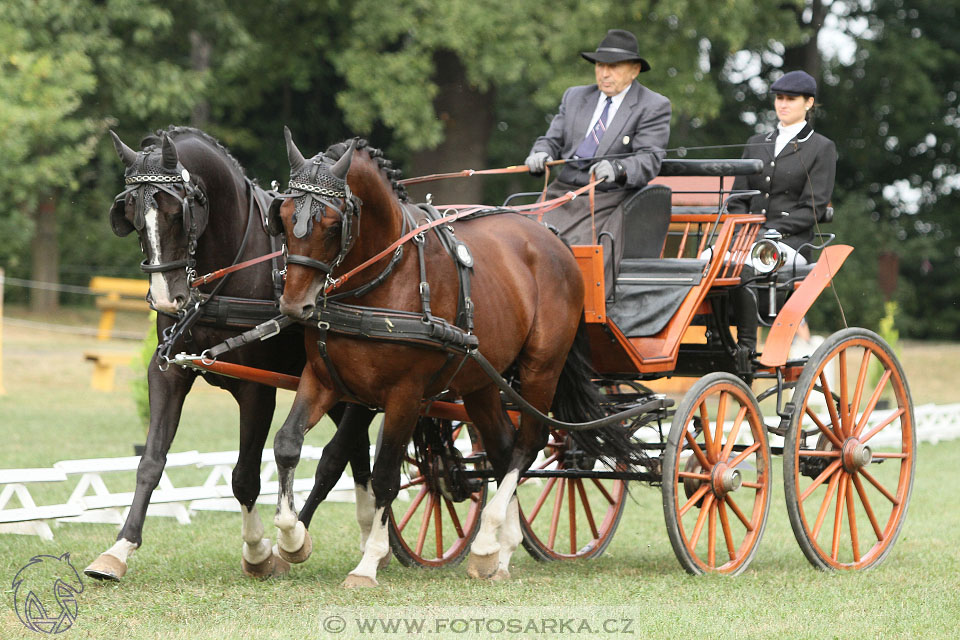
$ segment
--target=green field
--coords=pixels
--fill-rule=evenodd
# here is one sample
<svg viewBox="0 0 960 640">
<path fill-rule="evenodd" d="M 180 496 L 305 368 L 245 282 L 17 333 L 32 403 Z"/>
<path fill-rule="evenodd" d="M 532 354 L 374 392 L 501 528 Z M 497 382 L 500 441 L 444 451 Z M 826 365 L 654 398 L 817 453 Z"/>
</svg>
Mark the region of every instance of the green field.
<svg viewBox="0 0 960 640">
<path fill-rule="evenodd" d="M 353 504 L 323 504 L 313 522 L 314 555 L 283 579 L 259 583 L 240 574 L 240 518 L 230 513 L 198 512 L 185 527 L 168 518 L 147 518 L 143 548 L 134 554 L 127 577 L 118 585 L 85 580 L 77 623 L 60 638 L 285 638 L 356 637 L 356 627 L 336 636 L 321 628 L 328 615 L 372 608 L 382 614 L 409 618 L 412 612 L 427 619 L 430 631 L 438 619 L 508 615 L 579 616 L 596 626 L 609 617 L 628 621 L 632 637 L 722 638 L 727 637 L 955 637 L 960 629 L 960 606 L 956 593 L 960 564 L 960 510 L 942 499 L 960 477 L 953 455 L 960 455 L 960 441 L 919 445 L 916 481 L 909 516 L 894 551 L 880 568 L 859 574 L 830 574 L 812 569 L 796 545 L 784 510 L 782 486 L 775 482 L 769 524 L 752 568 L 738 578 L 690 577 L 680 569 L 666 536 L 659 489 L 635 485 L 615 539 L 603 557 L 587 562 L 537 563 L 519 548 L 508 583 L 470 581 L 462 567 L 432 571 L 406 569 L 395 561 L 381 573 L 379 590 L 344 590 L 338 585 L 360 558 Z M 84 349 L 131 349 L 136 343 L 109 342 L 8 324 L 3 327 L 3 383 L 7 393 L 0 397 L 0 468 L 48 466 L 59 459 L 129 455 L 145 435 L 128 389 L 133 372 L 120 368 L 117 392 L 105 394 L 88 391 L 91 365 L 82 359 Z M 12 577 L 33 555 L 70 553 L 74 566 L 81 569 L 112 544 L 117 529 L 111 525 L 65 524 L 55 528 L 55 541 L 0 533 L 0 581 L 4 586 L 4 605 L 0 612 L 0 639 L 37 637 L 21 625 L 13 609 Z M 236 449 L 236 407 L 226 394 L 200 384 L 188 400 L 173 451 Z M 906 344 L 902 357 L 916 404 L 954 402 L 958 345 Z M 93 324 L 90 314 L 69 312 L 56 319 L 30 317 L 21 311 L 8 309 L 9 316 L 36 321 Z M 42 501 L 64 500 L 70 487 L 41 487 L 32 493 Z M 119 474 L 110 480 L 111 490 L 133 490 L 132 474 Z M 273 428 L 280 425 L 293 394 L 283 391 Z M 175 484 L 203 471 L 176 470 L 170 474 Z M 323 445 L 323 428 L 307 436 L 307 444 Z M 272 508 L 262 506 L 261 517 L 270 530 Z M 436 637 L 487 637 L 452 632 L 430 634 Z"/>
</svg>

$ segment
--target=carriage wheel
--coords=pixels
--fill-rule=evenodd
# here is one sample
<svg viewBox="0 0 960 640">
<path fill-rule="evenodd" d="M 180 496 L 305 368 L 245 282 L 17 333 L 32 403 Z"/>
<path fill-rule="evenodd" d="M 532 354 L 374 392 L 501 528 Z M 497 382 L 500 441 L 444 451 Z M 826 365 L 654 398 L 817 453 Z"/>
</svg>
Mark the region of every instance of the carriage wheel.
<svg viewBox="0 0 960 640">
<path fill-rule="evenodd" d="M 664 454 L 662 490 L 664 512 L 669 538 L 680 564 L 691 574 L 715 573 L 735 575 L 745 570 L 755 554 L 763 534 L 768 514 L 771 483 L 769 450 L 765 428 L 756 399 L 740 379 L 728 373 L 712 373 L 698 380 L 684 396 L 674 416 Z"/>
<path fill-rule="evenodd" d="M 621 518 L 626 502 L 626 485 L 625 481 L 603 478 L 567 478 L 557 477 L 537 478 L 525 477 L 520 480 L 517 492 L 524 548 L 539 561 L 596 557 L 603 553 L 610 543 Z M 595 460 L 578 453 L 564 430 L 552 430 L 543 455 L 531 468 L 552 471 L 577 469 L 592 470 L 599 467 Z"/>
<path fill-rule="evenodd" d="M 913 483 L 916 445 L 912 402 L 902 368 L 887 344 L 877 335 L 864 329 L 852 328 L 831 335 L 816 351 L 805 366 L 794 395 L 794 406 L 784 448 L 784 478 L 787 509 L 794 534 L 806 558 L 820 569 L 865 569 L 880 563 L 891 550 L 905 519 Z M 890 409 L 878 408 L 889 403 Z"/>
<path fill-rule="evenodd" d="M 424 462 L 425 469 L 421 469 L 411 444 L 402 464 L 401 491 L 408 491 L 410 501 L 395 500 L 389 514 L 389 541 L 394 554 L 403 565 L 413 567 L 436 568 L 455 565 L 462 561 L 479 529 L 481 511 L 487 497 L 487 481 L 479 482 L 479 488 L 464 500 L 456 501 L 447 491 L 443 491 L 437 470 L 438 456 L 428 456 Z M 465 466 L 469 471 L 486 467 L 478 437 L 472 426 L 461 422 L 453 428 L 454 442 L 465 457 Z"/>
</svg>

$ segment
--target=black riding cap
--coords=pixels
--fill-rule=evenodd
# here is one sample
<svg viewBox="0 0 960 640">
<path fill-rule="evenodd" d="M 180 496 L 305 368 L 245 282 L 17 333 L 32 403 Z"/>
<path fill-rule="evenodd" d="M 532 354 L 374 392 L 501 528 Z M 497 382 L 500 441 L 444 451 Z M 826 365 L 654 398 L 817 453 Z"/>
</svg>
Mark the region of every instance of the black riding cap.
<svg viewBox="0 0 960 640">
<path fill-rule="evenodd" d="M 816 97 L 817 91 L 817 84 L 815 79 L 807 73 L 800 70 L 787 72 L 772 84 L 770 88 L 771 93 L 795 96 Z"/>
<path fill-rule="evenodd" d="M 610 29 L 595 52 L 582 52 L 581 56 L 590 62 L 611 64 L 630 61 L 638 62 L 641 66 L 640 72 L 648 71 L 651 67 L 647 61 L 640 56 L 637 39 L 631 32 L 620 29 Z"/>
</svg>

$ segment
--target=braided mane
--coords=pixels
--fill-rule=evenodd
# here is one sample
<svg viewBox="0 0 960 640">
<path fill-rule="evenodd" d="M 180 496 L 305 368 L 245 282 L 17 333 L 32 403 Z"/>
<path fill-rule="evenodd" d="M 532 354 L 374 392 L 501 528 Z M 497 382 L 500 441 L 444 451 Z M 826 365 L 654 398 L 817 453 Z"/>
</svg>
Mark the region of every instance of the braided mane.
<svg viewBox="0 0 960 640">
<path fill-rule="evenodd" d="M 150 134 L 144 137 L 140 142 L 141 150 L 148 152 L 156 150 L 161 143 L 162 135 L 165 133 L 174 140 L 179 137 L 186 135 L 192 135 L 203 140 L 212 146 L 225 156 L 237 171 L 246 176 L 246 172 L 240 163 L 233 157 L 225 146 L 209 134 L 197 128 L 185 126 L 170 125 L 165 129 L 158 129 L 154 134 Z"/>
<path fill-rule="evenodd" d="M 409 201 L 405 187 L 398 182 L 402 176 L 402 171 L 393 167 L 393 162 L 383 157 L 383 153 L 380 149 L 370 146 L 367 140 L 362 138 L 356 138 L 356 149 L 364 149 L 377 163 L 380 170 L 384 172 L 398 198 L 403 202 Z M 349 147 L 351 139 L 331 145 L 324 153 L 325 156 L 335 161 L 341 157 Z"/>
</svg>

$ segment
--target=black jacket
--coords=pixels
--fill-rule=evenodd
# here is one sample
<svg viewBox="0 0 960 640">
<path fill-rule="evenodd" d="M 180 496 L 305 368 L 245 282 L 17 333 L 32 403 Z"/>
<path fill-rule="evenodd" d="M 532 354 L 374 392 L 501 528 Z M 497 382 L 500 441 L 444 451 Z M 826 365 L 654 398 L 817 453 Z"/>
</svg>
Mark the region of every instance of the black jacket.
<svg viewBox="0 0 960 640">
<path fill-rule="evenodd" d="M 782 150 L 775 159 L 774 154 L 777 131 L 753 136 L 748 141 L 742 157 L 763 160 L 763 169 L 760 175 L 738 176 L 734 183 L 734 190 L 759 190 L 761 194 L 748 198 L 732 199 L 729 204 L 729 212 L 761 214 L 766 216 L 765 227 L 779 231 L 784 236 L 783 242 L 797 250 L 803 243 L 812 242 L 814 222 L 822 219 L 829 204 L 834 186 L 837 156 L 834 142 L 815 132 L 808 123 Z"/>
</svg>

